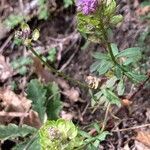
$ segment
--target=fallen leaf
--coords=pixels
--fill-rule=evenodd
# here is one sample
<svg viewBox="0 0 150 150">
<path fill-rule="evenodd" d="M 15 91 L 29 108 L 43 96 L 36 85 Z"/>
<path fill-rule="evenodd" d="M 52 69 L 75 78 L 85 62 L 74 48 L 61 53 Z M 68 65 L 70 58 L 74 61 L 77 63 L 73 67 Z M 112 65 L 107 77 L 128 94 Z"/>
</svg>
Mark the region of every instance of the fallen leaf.
<svg viewBox="0 0 150 150">
<path fill-rule="evenodd" d="M 66 120 L 72 120 L 74 116 L 72 113 L 67 113 L 69 112 L 62 111 L 61 114 L 61 118 L 65 119 Z"/>
<path fill-rule="evenodd" d="M 46 68 L 44 68 L 40 60 L 39 59 L 34 57 L 33 59 L 34 63 L 33 62 L 34 70 L 34 71 L 39 77 L 40 78 L 43 80 L 44 80 L 45 83 L 52 82 L 54 82 L 55 81 L 60 87 L 61 88 L 65 90 L 70 88 L 70 87 L 67 83 L 66 81 L 61 78 L 57 77 L 57 78 Z"/>
<path fill-rule="evenodd" d="M 138 150 L 150 150 L 150 148 L 146 146 L 142 143 L 137 141 L 135 141 L 135 149 Z"/>
<path fill-rule="evenodd" d="M 5 110 L 10 111 L 21 112 L 25 112 L 29 110 L 31 106 L 31 101 L 27 99 L 27 98 L 22 95 L 17 95 L 12 91 L 9 89 L 3 89 L 5 90 L 0 90 L 0 98 L 2 101 L 2 103 L 5 108 Z"/>
<path fill-rule="evenodd" d="M 146 7 L 141 7 L 136 10 L 136 14 L 139 16 L 143 16 L 149 13 L 150 13 L 150 6 L 144 6 Z"/>
<path fill-rule="evenodd" d="M 72 102 L 77 102 L 79 99 L 79 95 L 80 97 L 79 92 L 79 91 L 74 88 L 72 88 L 67 90 L 66 90 L 62 93 Z"/>
<path fill-rule="evenodd" d="M 0 111 L 5 112 L 28 112 L 31 107 L 31 101 L 26 98 L 25 96 L 21 95 L 17 95 L 12 91 L 9 89 L 1 89 L 0 92 L 0 98 L 1 102 L 0 104 L 1 106 L 0 107 L 3 109 Z M 0 116 L 0 123 L 5 124 L 3 123 L 8 123 L 12 119 L 15 117 L 11 116 L 13 117 L 9 116 Z"/>
<path fill-rule="evenodd" d="M 12 72 L 13 72 L 11 67 L 9 63 L 6 61 L 4 56 L 2 55 L 0 55 L 0 82 L 3 82 L 7 79 L 12 76 Z"/>
<path fill-rule="evenodd" d="M 135 139 L 139 142 L 140 142 L 146 146 L 149 147 L 150 150 L 150 132 L 146 131 L 139 131 Z"/>
<path fill-rule="evenodd" d="M 38 115 L 38 113 L 32 110 L 30 110 L 29 113 L 30 114 L 26 117 L 24 117 L 22 123 L 36 128 L 40 128 L 42 124 Z"/>
</svg>

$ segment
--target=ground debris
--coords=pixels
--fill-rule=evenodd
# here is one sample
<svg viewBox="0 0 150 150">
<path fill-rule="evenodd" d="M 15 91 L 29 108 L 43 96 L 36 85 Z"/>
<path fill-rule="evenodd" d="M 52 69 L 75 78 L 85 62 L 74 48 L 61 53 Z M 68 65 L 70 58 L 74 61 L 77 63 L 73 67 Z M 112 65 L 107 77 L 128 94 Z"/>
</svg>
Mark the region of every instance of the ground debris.
<svg viewBox="0 0 150 150">
<path fill-rule="evenodd" d="M 5 81 L 13 75 L 13 72 L 11 67 L 8 61 L 4 59 L 6 58 L 2 55 L 0 55 L 0 82 L 4 82 Z"/>
</svg>

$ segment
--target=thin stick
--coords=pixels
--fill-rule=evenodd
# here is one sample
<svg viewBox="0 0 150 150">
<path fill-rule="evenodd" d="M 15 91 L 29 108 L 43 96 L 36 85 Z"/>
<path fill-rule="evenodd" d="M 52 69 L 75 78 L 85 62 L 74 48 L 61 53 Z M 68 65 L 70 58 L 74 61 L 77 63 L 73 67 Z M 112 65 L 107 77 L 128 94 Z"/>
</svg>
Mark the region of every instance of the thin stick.
<svg viewBox="0 0 150 150">
<path fill-rule="evenodd" d="M 103 132 L 105 128 L 107 121 L 109 111 L 111 104 L 109 103 L 107 107 L 104 120 L 101 130 L 101 132 Z"/>
<path fill-rule="evenodd" d="M 112 130 L 112 132 L 121 132 L 130 130 L 134 130 L 135 129 L 149 127 L 150 125 L 150 124 L 143 124 L 145 125 L 136 126 L 122 129 L 116 130 Z"/>
<path fill-rule="evenodd" d="M 7 112 L 1 111 L 0 114 L 0 116 L 4 116 L 13 117 L 24 117 L 28 116 L 29 113 L 21 112 Z"/>
</svg>

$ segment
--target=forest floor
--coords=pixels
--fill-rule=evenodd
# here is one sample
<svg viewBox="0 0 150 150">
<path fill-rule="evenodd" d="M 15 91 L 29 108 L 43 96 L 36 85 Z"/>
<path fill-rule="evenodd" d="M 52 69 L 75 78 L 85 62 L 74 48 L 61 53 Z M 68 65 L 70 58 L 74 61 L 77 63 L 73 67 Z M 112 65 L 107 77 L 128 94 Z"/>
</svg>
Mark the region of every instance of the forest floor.
<svg viewBox="0 0 150 150">
<path fill-rule="evenodd" d="M 1 0 L 0 3 L 0 123 L 6 125 L 12 123 L 20 124 L 18 123 L 22 118 L 14 115 L 22 108 L 19 105 L 14 109 L 11 102 L 16 100 L 18 95 L 24 99 L 27 84 L 31 79 L 36 78 L 46 83 L 54 81 L 58 84 L 61 90 L 61 99 L 63 103 L 63 108 L 60 114 L 62 118 L 73 120 L 73 122 L 84 129 L 91 123 L 96 121 L 97 122 L 102 123 L 105 115 L 101 107 L 97 108 L 91 108 L 89 91 L 81 87 L 54 75 L 45 68 L 38 59 L 32 57 L 32 63 L 28 62 L 24 67 L 20 65 L 16 70 L 12 68 L 12 63 L 17 63 L 15 60 L 19 58 L 23 59 L 24 57 L 31 56 L 31 54 L 24 46 L 15 46 L 13 36 L 16 30 L 18 30 L 19 26 L 15 26 L 11 29 L 3 24 L 4 21 L 11 25 L 18 19 L 9 20 L 8 15 L 13 14 L 26 15 L 28 19 L 28 23 L 32 30 L 36 28 L 40 29 L 40 38 L 33 46 L 35 50 L 39 50 L 44 56 L 49 56 L 48 52 L 52 50 L 56 51 L 55 61 L 51 65 L 57 69 L 64 72 L 71 77 L 80 81 L 85 81 L 86 77 L 90 75 L 90 66 L 93 61 L 91 54 L 95 51 L 101 51 L 101 46 L 87 41 L 80 35 L 76 28 L 75 7 L 71 6 L 65 9 L 62 0 L 56 0 L 48 1 L 46 5 L 47 5 L 50 15 L 46 20 L 41 20 L 38 7 L 35 0 L 20 0 L 16 1 L 8 0 Z M 105 141 L 101 143 L 100 149 L 103 150 L 131 150 L 146 150 L 150 149 L 150 127 L 147 125 L 150 124 L 150 85 L 148 81 L 147 84 L 135 86 L 130 84 L 126 86 L 127 90 L 124 96 L 120 97 L 124 102 L 123 106 L 120 108 L 113 108 L 116 110 L 110 110 L 110 114 L 106 128 L 106 129 L 112 133 Z M 133 0 L 132 2 L 129 0 L 118 0 L 118 12 L 124 16 L 124 20 L 121 25 L 114 29 L 114 37 L 112 38 L 112 42 L 116 42 L 120 50 L 122 50 L 131 46 L 139 46 L 143 48 L 143 54 L 145 55 L 142 62 L 147 64 L 146 69 L 148 73 L 150 66 L 149 56 L 150 42 L 149 38 L 150 30 L 150 6 L 140 7 L 143 1 Z M 10 150 L 14 142 L 8 140 L 0 144 L 2 150 Z M 39 121 L 34 118 L 35 124 L 28 120 L 27 124 L 36 127 Z M 5 109 L 8 112 L 16 112 L 11 116 L 6 116 L 2 113 Z M 9 101 L 10 104 L 4 105 L 4 101 Z M 20 103 L 26 103 L 23 99 Z M 18 60 L 18 64 L 22 62 Z"/>
</svg>

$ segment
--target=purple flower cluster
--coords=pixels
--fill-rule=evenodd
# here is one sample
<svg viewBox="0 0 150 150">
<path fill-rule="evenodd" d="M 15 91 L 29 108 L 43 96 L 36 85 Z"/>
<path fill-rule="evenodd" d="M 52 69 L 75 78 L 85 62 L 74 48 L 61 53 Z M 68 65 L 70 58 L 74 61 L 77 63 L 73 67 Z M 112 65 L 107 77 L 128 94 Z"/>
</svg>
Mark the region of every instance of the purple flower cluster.
<svg viewBox="0 0 150 150">
<path fill-rule="evenodd" d="M 83 14 L 88 15 L 96 10 L 96 9 L 98 5 L 98 0 L 77 0 L 77 10 L 82 12 Z"/>
</svg>

